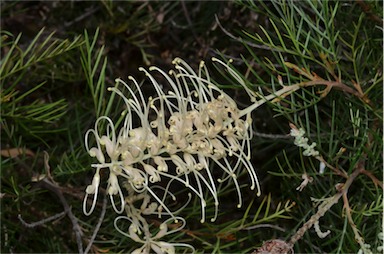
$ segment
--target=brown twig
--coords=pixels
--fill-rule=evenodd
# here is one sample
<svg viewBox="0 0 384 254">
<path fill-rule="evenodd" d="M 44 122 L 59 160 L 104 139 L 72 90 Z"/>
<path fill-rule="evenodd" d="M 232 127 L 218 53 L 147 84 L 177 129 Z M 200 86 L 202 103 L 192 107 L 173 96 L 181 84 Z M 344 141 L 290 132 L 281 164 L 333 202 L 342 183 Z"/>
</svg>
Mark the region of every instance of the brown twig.
<svg viewBox="0 0 384 254">
<path fill-rule="evenodd" d="M 291 238 L 289 242 L 289 244 L 293 246 L 299 239 L 301 239 L 305 232 L 311 228 L 334 204 L 338 203 L 339 199 L 344 195 L 347 195 L 349 188 L 358 175 L 362 173 L 362 167 L 360 162 L 352 174 L 348 176 L 348 178 L 344 184 L 340 184 L 335 187 L 338 189 L 338 193 L 331 197 L 321 203 L 318 209 L 318 212 L 312 216 L 311 217 Z"/>
<path fill-rule="evenodd" d="M 367 14 L 368 18 L 372 20 L 378 24 L 378 25 L 383 26 L 383 19 L 378 16 L 374 13 L 373 14 L 372 9 L 368 2 L 367 4 L 366 1 L 360 0 L 356 0 L 357 3 L 361 8 L 364 13 Z"/>
<path fill-rule="evenodd" d="M 353 220 L 351 213 L 351 209 L 349 203 L 348 197 L 346 192 L 343 193 L 344 208 L 349 224 L 351 227 L 353 231 L 355 236 L 355 240 L 359 243 L 360 246 L 364 246 L 364 241 L 357 229 L 356 225 Z"/>
<path fill-rule="evenodd" d="M 334 81 L 328 81 L 321 78 L 316 78 L 316 79 L 309 81 L 300 83 L 300 84 L 302 87 L 306 87 L 318 85 L 324 85 L 330 88 L 335 88 L 341 90 L 345 92 L 353 95 L 361 99 L 365 102 L 369 103 L 369 101 L 366 97 L 365 94 L 362 94 L 357 91 L 354 89 L 348 86 L 343 83 Z"/>
<path fill-rule="evenodd" d="M 90 239 L 88 244 L 85 250 L 84 249 L 84 254 L 87 254 L 91 248 L 99 230 L 104 219 L 105 214 L 106 210 L 107 204 L 106 192 L 104 192 L 103 196 L 102 210 L 97 224 L 92 235 L 91 239 Z"/>
<path fill-rule="evenodd" d="M 19 213 L 18 218 L 23 225 L 24 226 L 28 228 L 34 228 L 34 227 L 42 225 L 54 220 L 59 219 L 57 218 L 63 217 L 66 213 L 66 211 L 64 211 L 62 212 L 49 217 L 36 222 L 30 223 L 26 222 Z"/>
<path fill-rule="evenodd" d="M 93 7 L 86 9 L 84 13 L 73 20 L 74 21 L 66 22 L 64 23 L 64 27 L 67 28 L 80 21 L 87 18 L 88 17 L 92 15 L 100 9 L 102 7 L 98 6 L 100 7 Z"/>
<path fill-rule="evenodd" d="M 316 159 L 323 163 L 324 163 L 325 166 L 331 169 L 334 173 L 343 177 L 344 178 L 348 178 L 348 174 L 343 170 L 341 170 L 335 167 L 330 164 L 321 156 L 316 156 Z"/>
<path fill-rule="evenodd" d="M 83 233 L 77 219 L 72 212 L 70 207 L 63 194 L 60 187 L 56 184 L 51 182 L 49 179 L 45 178 L 39 182 L 38 183 L 42 189 L 43 188 L 44 188 L 49 190 L 53 192 L 59 199 L 64 208 L 64 210 L 69 218 L 72 224 L 73 230 L 75 233 L 79 253 L 83 253 L 82 237 Z"/>
<path fill-rule="evenodd" d="M 262 45 L 260 45 L 243 40 L 241 37 L 237 37 L 232 34 L 223 27 L 220 22 L 216 14 L 215 16 L 216 22 L 222 31 L 228 36 L 233 39 L 237 41 L 248 45 L 249 46 L 256 48 L 273 51 L 278 52 L 284 52 L 284 50 L 275 49 L 268 46 Z"/>
<path fill-rule="evenodd" d="M 326 87 L 322 93 L 321 97 L 324 97 L 330 92 L 332 88 L 335 88 L 345 92 L 353 95 L 357 97 L 369 105 L 371 105 L 371 102 L 366 95 L 362 90 L 360 85 L 353 81 L 354 88 L 351 87 L 341 82 L 337 81 L 332 81 L 326 80 L 322 78 L 315 73 L 311 73 L 304 69 L 300 68 L 296 65 L 292 63 L 288 62 L 284 62 L 285 65 L 299 74 L 311 80 L 310 81 L 302 82 L 296 85 L 303 87 L 308 87 L 320 85 L 325 85 Z"/>
<path fill-rule="evenodd" d="M 283 228 L 272 224 L 260 224 L 256 225 L 248 227 L 241 229 L 242 230 L 252 230 L 260 228 L 270 228 L 284 232 L 287 231 Z"/>
<path fill-rule="evenodd" d="M 311 228 L 334 204 L 336 204 L 342 195 L 342 193 L 338 193 L 333 196 L 333 197 L 329 198 L 322 203 L 319 207 L 318 212 L 312 216 L 311 217 L 291 238 L 289 242 L 289 243 L 292 247 L 299 239 L 301 239 L 305 232 Z"/>
<path fill-rule="evenodd" d="M 370 178 L 371 178 L 372 182 L 374 183 L 376 187 L 378 186 L 382 188 L 383 189 L 384 189 L 383 182 L 382 182 L 373 175 L 372 172 L 371 172 L 367 170 L 364 169 L 360 172 L 363 174 L 364 174 Z"/>
<path fill-rule="evenodd" d="M 62 189 L 53 179 L 50 173 L 49 159 L 49 155 L 45 151 L 44 156 L 44 164 L 46 173 L 46 177 L 37 182 L 36 187 L 44 188 L 54 193 L 59 199 L 62 205 L 63 205 L 64 211 L 61 213 L 34 223 L 26 223 L 22 218 L 20 214 L 18 217 L 22 224 L 27 227 L 41 225 L 49 221 L 51 221 L 65 214 L 68 216 L 72 224 L 73 230 L 75 234 L 79 253 L 84 254 L 83 250 L 82 237 L 83 233 L 77 219 L 72 212 L 71 208 L 68 203 L 63 194 Z M 18 158 L 15 158 L 19 163 L 28 168 L 30 167 Z"/>
</svg>

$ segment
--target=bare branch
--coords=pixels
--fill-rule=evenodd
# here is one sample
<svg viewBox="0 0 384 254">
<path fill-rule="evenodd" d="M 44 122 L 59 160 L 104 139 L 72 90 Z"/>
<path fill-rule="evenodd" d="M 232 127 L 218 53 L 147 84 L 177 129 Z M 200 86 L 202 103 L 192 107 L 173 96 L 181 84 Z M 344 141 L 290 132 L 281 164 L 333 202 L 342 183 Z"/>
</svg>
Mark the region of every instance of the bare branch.
<svg viewBox="0 0 384 254">
<path fill-rule="evenodd" d="M 42 225 L 46 223 L 57 219 L 65 215 L 66 213 L 66 211 L 64 211 L 62 212 L 57 214 L 41 220 L 36 222 L 31 223 L 25 222 L 20 213 L 18 216 L 18 218 L 23 225 L 24 226 L 30 228 L 34 228 L 34 227 Z"/>
<path fill-rule="evenodd" d="M 104 196 L 103 200 L 102 209 L 98 222 L 95 228 L 91 238 L 84 252 L 84 254 L 87 254 L 90 250 L 95 239 L 99 230 L 104 219 L 105 214 L 107 205 L 107 201 L 106 194 L 104 191 Z"/>
<path fill-rule="evenodd" d="M 219 21 L 219 20 L 216 14 L 215 17 L 215 18 L 218 25 L 223 32 L 231 38 L 237 41 L 248 45 L 249 46 L 256 48 L 273 51 L 280 52 L 285 52 L 282 50 L 274 49 L 268 46 L 255 44 L 244 40 L 240 37 L 237 37 L 232 34 L 223 27 Z"/>
</svg>

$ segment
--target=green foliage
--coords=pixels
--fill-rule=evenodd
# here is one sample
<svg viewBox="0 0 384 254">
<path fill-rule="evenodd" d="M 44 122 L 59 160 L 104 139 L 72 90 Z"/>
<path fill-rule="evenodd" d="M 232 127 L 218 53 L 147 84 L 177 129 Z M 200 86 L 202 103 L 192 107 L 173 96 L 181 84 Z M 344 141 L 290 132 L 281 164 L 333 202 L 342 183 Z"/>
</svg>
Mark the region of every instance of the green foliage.
<svg viewBox="0 0 384 254">
<path fill-rule="evenodd" d="M 217 55 L 234 58 L 234 71 L 244 79 L 247 85 L 262 97 L 285 86 L 301 84 L 301 89 L 261 107 L 254 115 L 253 127 L 255 131 L 252 160 L 262 181 L 262 196 L 258 198 L 244 185 L 240 186 L 246 197 L 242 209 L 236 208 L 233 189 L 223 184 L 219 186 L 220 212 L 217 222 L 200 224 L 200 202 L 193 199 L 180 215 L 185 217 L 189 226 L 177 234 L 165 237 L 163 241 L 191 243 L 202 253 L 248 253 L 270 239 L 282 239 L 287 242 L 331 198 L 340 193 L 334 185 L 350 183 L 347 195 L 348 205 L 342 197 L 318 220 L 321 232 L 332 231 L 327 237 L 321 239 L 311 227 L 294 245 L 296 253 L 356 253 L 362 248 L 357 239 L 369 244 L 373 252 L 384 243 L 378 239 L 383 218 L 382 172 L 383 164 L 382 121 L 383 70 L 382 5 L 378 2 L 347 1 L 238 1 L 234 3 L 150 2 L 118 2 L 103 0 L 89 3 L 66 2 L 42 3 L 44 8 L 13 2 L 2 2 L 2 15 L 6 25 L 1 32 L 0 90 L 1 116 L 1 252 L 23 252 L 70 253 L 77 251 L 76 240 L 68 216 L 34 228 L 25 228 L 17 217 L 19 213 L 26 222 L 37 221 L 62 212 L 62 205 L 53 192 L 44 188 L 35 180 L 47 173 L 42 151 L 48 151 L 52 177 L 60 186 L 84 233 L 84 246 L 88 243 L 101 211 L 101 200 L 93 216 L 83 216 L 81 209 L 85 188 L 91 181 L 91 159 L 84 149 L 84 134 L 99 116 L 107 115 L 119 123 L 123 103 L 107 90 L 118 76 L 124 75 L 123 79 L 142 64 L 163 63 L 169 57 L 180 56 L 195 64 L 218 48 Z M 102 224 L 90 252 L 132 252 L 137 243 L 116 232 L 113 223 L 115 216 L 109 204 Z M 288 136 L 290 123 L 304 129 L 310 143 L 315 142 L 321 158 L 303 156 L 301 148 L 296 147 Z M 39 29 L 24 22 L 26 33 L 14 32 L 7 19 L 28 13 L 46 16 L 53 28 Z M 224 89 L 240 88 L 225 72 L 216 72 L 210 79 Z M 301 192 L 295 189 L 301 184 L 304 172 L 312 179 Z M 188 199 L 185 191 L 179 190 L 177 200 L 184 204 Z M 207 199 L 207 214 L 213 214 L 213 199 Z M 233 97 L 242 104 L 244 95 L 237 89 Z M 214 13 L 218 15 L 221 24 L 226 31 L 220 30 L 214 20 Z M 231 41 L 225 33 L 236 34 L 236 24 L 238 42 Z M 350 178 L 357 169 L 364 169 L 354 178 Z M 326 163 L 325 172 L 320 174 L 321 163 Z M 153 227 L 161 222 L 154 216 Z M 243 175 L 238 182 L 246 182 Z"/>
<path fill-rule="evenodd" d="M 28 207 L 29 201 L 33 204 L 44 204 L 45 211 L 36 211 L 38 215 L 45 213 L 50 214 L 56 212 L 58 208 L 52 203 L 44 203 L 44 196 L 47 196 L 47 192 L 35 187 L 31 180 L 44 172 L 41 161 L 41 150 L 49 149 L 53 153 L 58 150 L 60 139 L 67 130 L 66 126 L 62 124 L 70 108 L 68 96 L 56 95 L 57 90 L 63 89 L 63 85 L 74 77 L 71 55 L 83 45 L 84 41 L 81 35 L 73 39 L 60 39 L 53 33 L 47 34 L 43 28 L 28 42 L 22 34 L 15 36 L 8 32 L 2 31 L 1 49 L 4 53 L 1 62 L 0 72 L 1 90 L 1 159 L 1 176 L 2 206 L 1 214 L 3 239 L 1 248 L 2 252 L 8 252 L 15 246 L 21 246 L 17 251 L 28 252 L 33 245 L 50 246 L 51 250 L 57 252 L 70 251 L 60 247 L 54 237 L 48 237 L 55 229 L 51 227 L 46 231 L 41 233 L 40 238 L 29 237 L 24 244 L 18 244 L 18 239 L 24 230 L 17 218 L 18 213 L 25 215 L 32 212 Z M 45 251 L 39 247 L 33 247 L 37 251 Z M 30 236 L 32 231 L 25 233 Z M 27 221 L 32 217 L 26 216 Z"/>
<path fill-rule="evenodd" d="M 52 79 L 48 82 L 44 72 L 39 75 L 35 75 L 36 71 L 47 66 L 47 64 L 53 64 L 55 58 L 64 57 L 72 50 L 79 47 L 83 42 L 80 35 L 72 41 L 68 40 L 55 39 L 52 33 L 43 38 L 44 29 L 42 29 L 33 39 L 26 48 L 20 44 L 22 35 L 20 33 L 16 38 L 4 31 L 2 34 L 1 49 L 6 53 L 1 61 L 0 73 L 1 91 L 1 123 L 3 127 L 3 132 L 8 138 L 13 139 L 14 145 L 18 142 L 14 139 L 21 136 L 25 133 L 45 143 L 44 135 L 50 133 L 46 129 L 48 126 L 58 122 L 65 113 L 67 109 L 67 104 L 65 99 L 59 99 L 49 98 L 48 94 L 52 88 Z M 61 128 L 55 128 L 51 133 L 59 132 Z"/>
<path fill-rule="evenodd" d="M 348 195 L 350 205 L 357 204 L 361 208 L 360 212 L 352 213 L 354 224 L 344 218 L 343 206 L 332 207 L 320 222 L 321 227 L 329 227 L 332 233 L 330 237 L 322 239 L 312 232 L 308 232 L 304 237 L 308 240 L 298 241 L 295 246 L 295 252 L 337 252 L 342 253 L 355 252 L 363 248 L 353 240 L 360 234 L 366 243 L 371 244 L 372 251 L 375 251 L 379 226 L 376 222 L 382 221 L 382 183 L 378 185 L 378 180 L 382 180 L 382 94 L 382 29 L 368 18 L 366 13 L 362 13 L 358 3 L 321 1 L 273 1 L 269 2 L 253 2 L 243 3 L 260 15 L 268 17 L 268 29 L 262 25 L 256 33 L 247 31 L 242 38 L 252 57 L 243 57 L 252 74 L 247 80 L 254 80 L 255 88 L 260 81 L 277 88 L 277 84 L 292 85 L 296 84 L 311 85 L 289 97 L 283 98 L 280 103 L 272 103 L 271 107 L 277 112 L 276 116 L 287 119 L 286 128 L 290 122 L 304 129 L 312 142 L 316 142 L 318 151 L 330 165 L 350 175 L 362 165 L 369 173 L 360 175 L 351 185 Z M 324 174 L 319 172 L 321 159 L 312 157 L 303 157 L 299 150 L 288 147 L 277 159 L 279 171 L 270 171 L 282 185 L 282 192 L 284 196 L 295 201 L 300 209 L 293 212 L 299 226 L 309 218 L 308 211 L 315 211 L 309 197 L 322 198 L 338 193 L 334 186 L 345 181 L 327 166 Z M 308 184 L 302 193 L 293 194 L 292 179 L 299 185 L 304 172 L 313 178 L 313 182 Z M 343 85 L 328 86 L 328 81 Z M 267 54 L 260 53 L 260 48 L 267 50 Z M 255 66 L 264 71 L 256 71 Z"/>
</svg>

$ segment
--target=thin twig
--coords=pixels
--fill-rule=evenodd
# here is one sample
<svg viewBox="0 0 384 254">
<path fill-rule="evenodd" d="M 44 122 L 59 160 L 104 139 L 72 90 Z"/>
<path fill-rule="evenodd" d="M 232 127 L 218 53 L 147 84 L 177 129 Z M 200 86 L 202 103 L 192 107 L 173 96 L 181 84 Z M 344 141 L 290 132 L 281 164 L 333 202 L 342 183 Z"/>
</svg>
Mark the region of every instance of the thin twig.
<svg viewBox="0 0 384 254">
<path fill-rule="evenodd" d="M 364 240 L 361 236 L 353 220 L 351 213 L 351 209 L 349 204 L 348 195 L 347 197 L 348 192 L 348 188 L 345 188 L 344 192 L 343 190 L 343 195 L 344 207 L 349 223 L 354 233 L 355 239 L 359 244 L 362 250 L 363 249 L 365 248 L 364 242 Z M 357 164 L 356 172 L 361 173 L 364 171 L 365 171 L 365 162 L 366 161 L 362 160 Z"/>
<path fill-rule="evenodd" d="M 256 225 L 244 228 L 241 230 L 251 230 L 259 228 L 272 228 L 283 232 L 287 231 L 283 228 L 272 224 L 259 224 L 257 225 Z"/>
<path fill-rule="evenodd" d="M 52 191 L 59 199 L 62 204 L 64 209 L 64 213 L 68 216 L 72 224 L 74 232 L 75 232 L 78 249 L 79 254 L 83 254 L 82 236 L 83 234 L 81 228 L 78 223 L 77 219 L 72 212 L 70 207 L 64 196 L 61 188 L 53 179 L 50 173 L 49 158 L 48 153 L 44 153 L 44 164 L 47 176 L 47 177 L 37 182 L 36 186 Z M 16 157 L 15 160 L 27 168 L 31 168 L 24 162 Z M 22 219 L 20 215 L 20 221 L 24 224 Z M 28 225 L 28 223 L 25 224 Z"/>
<path fill-rule="evenodd" d="M 77 218 L 74 215 L 71 210 L 71 208 L 65 198 L 61 190 L 60 186 L 51 182 L 51 181 L 46 178 L 45 178 L 39 182 L 40 186 L 47 189 L 51 191 L 56 194 L 60 200 L 64 208 L 64 210 L 68 216 L 72 224 L 74 232 L 75 232 L 78 249 L 79 253 L 83 254 L 82 236 L 83 234 L 80 226 L 79 226 Z"/>
<path fill-rule="evenodd" d="M 104 195 L 102 206 L 102 210 L 97 224 L 95 228 L 91 238 L 88 244 L 86 250 L 85 248 L 84 254 L 87 254 L 92 246 L 95 239 L 99 230 L 104 219 L 105 214 L 107 205 L 107 201 L 106 194 L 105 192 Z"/>
<path fill-rule="evenodd" d="M 361 173 L 367 175 L 370 179 L 371 177 L 372 182 L 376 185 L 374 186 L 378 186 L 382 188 L 383 189 L 384 189 L 383 182 L 382 182 L 373 175 L 372 172 L 371 172 L 367 170 L 363 169 Z"/>
<path fill-rule="evenodd" d="M 67 22 L 64 23 L 64 27 L 66 27 L 66 28 L 71 26 L 75 23 L 79 22 L 84 19 L 92 15 L 97 11 L 100 9 L 100 5 L 99 7 L 95 7 L 89 8 L 86 12 L 75 19 L 73 21 Z"/>
<path fill-rule="evenodd" d="M 342 177 L 347 179 L 348 178 L 348 174 L 343 170 L 341 170 L 335 167 L 330 164 L 321 156 L 316 156 L 316 159 L 321 162 L 324 163 L 325 166 L 329 168 L 336 174 L 342 176 Z"/>
<path fill-rule="evenodd" d="M 254 135 L 258 137 L 266 138 L 271 139 L 294 139 L 288 134 L 270 134 L 258 132 L 257 131 L 253 131 L 253 135 Z"/>
<path fill-rule="evenodd" d="M 322 79 L 318 78 L 320 79 L 317 79 L 305 82 L 300 83 L 299 85 L 303 87 L 313 86 L 320 85 L 324 85 L 328 87 L 334 88 L 338 88 L 338 89 L 350 94 L 351 94 L 365 101 L 366 100 L 366 96 L 364 94 L 360 94 L 359 92 L 352 88 L 348 86 L 343 83 L 334 81 L 329 81 Z"/>
<path fill-rule="evenodd" d="M 344 206 L 345 212 L 347 216 L 348 221 L 354 233 L 355 239 L 359 244 L 362 247 L 360 248 L 364 248 L 364 241 L 357 229 L 356 225 L 353 220 L 351 213 L 351 209 L 349 203 L 348 197 L 346 192 L 344 192 L 343 195 Z"/>
<path fill-rule="evenodd" d="M 215 17 L 215 18 L 218 25 L 223 32 L 231 38 L 237 41 L 248 45 L 249 46 L 256 48 L 273 51 L 278 52 L 284 52 L 284 50 L 282 50 L 274 49 L 268 46 L 255 44 L 244 40 L 240 37 L 237 37 L 232 34 L 225 29 L 221 24 L 216 14 Z"/>
<path fill-rule="evenodd" d="M 185 1 L 180 1 L 182 8 L 184 14 L 188 24 L 188 26 L 192 33 L 192 35 L 195 39 L 197 43 L 201 46 L 203 46 L 203 45 L 198 37 L 194 28 L 192 24 L 192 22 L 190 18 L 189 12 L 185 3 Z"/>
<path fill-rule="evenodd" d="M 41 220 L 36 222 L 30 223 L 26 222 L 22 217 L 21 214 L 18 214 L 18 218 L 23 225 L 24 226 L 30 228 L 34 228 L 34 227 L 42 225 L 46 223 L 57 219 L 65 215 L 66 213 L 66 211 L 64 211 L 62 212 L 57 214 Z"/>
<path fill-rule="evenodd" d="M 311 217 L 291 238 L 289 242 L 289 244 L 293 246 L 298 240 L 302 238 L 306 231 L 310 229 L 315 223 L 317 221 L 335 204 L 337 203 L 342 195 L 342 192 L 340 192 L 331 197 L 324 201 L 323 202 L 319 207 L 318 212 L 312 216 Z"/>
<path fill-rule="evenodd" d="M 43 151 L 44 157 L 44 165 L 46 173 L 46 174 L 48 178 L 51 182 L 56 183 L 53 179 L 52 175 L 51 174 L 49 163 L 49 154 L 45 151 Z"/>
<path fill-rule="evenodd" d="M 312 73 L 296 65 L 289 62 L 285 62 L 284 65 L 293 70 L 297 73 L 311 80 L 310 81 L 302 82 L 297 84 L 298 86 L 303 87 L 308 87 L 320 85 L 324 85 L 327 87 L 321 92 L 321 96 L 324 97 L 330 92 L 332 88 L 336 88 L 345 92 L 353 95 L 357 97 L 372 107 L 372 104 L 368 97 L 363 92 L 359 84 L 356 84 L 353 80 L 354 88 L 351 87 L 341 82 L 337 81 L 332 81 L 326 80 L 322 78 L 315 73 Z"/>
<path fill-rule="evenodd" d="M 330 198 L 327 199 L 320 204 L 319 208 L 317 213 L 312 216 L 311 217 L 291 238 L 289 242 L 289 244 L 293 246 L 299 239 L 301 239 L 305 232 L 313 226 L 331 207 L 338 202 L 341 197 L 348 192 L 349 188 L 358 175 L 361 174 L 362 169 L 358 164 L 358 166 L 354 171 L 348 178 L 344 184 L 339 184 L 338 187 L 339 192 Z"/>
<path fill-rule="evenodd" d="M 80 226 L 79 226 L 77 218 L 74 215 L 71 210 L 71 208 L 65 198 L 62 191 L 60 186 L 54 180 L 50 173 L 49 159 L 49 155 L 46 151 L 44 154 L 44 159 L 45 169 L 48 177 L 39 182 L 46 188 L 50 190 L 56 194 L 59 198 L 72 224 L 74 232 L 75 232 L 77 244 L 78 246 L 78 250 L 80 254 L 83 254 L 83 250 L 82 237 L 83 233 Z"/>
<path fill-rule="evenodd" d="M 382 27 L 383 23 L 383 19 L 378 16 L 374 13 L 373 14 L 372 9 L 370 5 L 364 1 L 362 0 L 356 0 L 357 3 L 368 17 L 370 19 L 376 22 L 376 24 Z"/>
</svg>

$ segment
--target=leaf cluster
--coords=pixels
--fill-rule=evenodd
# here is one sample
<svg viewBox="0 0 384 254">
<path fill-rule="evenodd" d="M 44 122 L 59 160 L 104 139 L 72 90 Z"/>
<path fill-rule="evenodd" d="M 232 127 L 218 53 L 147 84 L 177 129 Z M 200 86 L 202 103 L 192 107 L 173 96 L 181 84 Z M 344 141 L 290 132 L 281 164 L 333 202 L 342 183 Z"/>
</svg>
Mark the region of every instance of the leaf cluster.
<svg viewBox="0 0 384 254">
<path fill-rule="evenodd" d="M 383 161 L 382 156 L 382 81 L 382 26 L 370 17 L 379 18 L 380 6 L 369 3 L 321 1 L 280 1 L 258 2 L 238 2 L 267 18 L 266 25 L 262 25 L 255 31 L 244 31 L 241 40 L 252 55 L 243 57 L 243 61 L 247 64 L 249 85 L 254 87 L 262 94 L 263 90 L 273 90 L 282 85 L 287 86 L 297 84 L 318 84 L 304 88 L 291 96 L 283 98 L 277 103 L 271 103 L 270 107 L 274 110 L 276 119 L 280 119 L 281 131 L 289 133 L 289 122 L 306 130 L 310 142 L 316 142 L 316 147 L 325 160 L 336 168 L 351 174 L 363 163 L 364 169 L 370 172 L 359 176 L 353 183 L 348 193 L 348 199 L 351 206 L 353 223 L 345 218 L 345 205 L 336 204 L 320 221 L 321 230 L 331 229 L 331 235 L 324 239 L 319 238 L 311 229 L 295 246 L 296 252 L 334 252 L 343 253 L 356 252 L 362 247 L 353 240 L 359 236 L 375 250 L 378 245 L 377 236 L 381 229 L 381 225 L 373 222 L 382 221 L 382 174 Z M 283 197 L 294 200 L 297 204 L 292 216 L 297 222 L 292 234 L 317 211 L 310 198 L 320 199 L 334 195 L 337 191 L 334 186 L 344 182 L 343 178 L 334 174 L 328 166 L 324 173 L 320 173 L 321 161 L 317 158 L 303 156 L 299 149 L 290 145 L 280 145 L 278 132 L 276 138 L 269 141 L 283 148 L 274 161 L 267 164 L 269 172 L 277 182 L 276 186 Z M 309 175 L 313 180 L 301 193 L 295 190 L 300 184 L 304 173 Z M 343 87 L 325 86 L 327 82 L 341 82 Z M 367 13 L 361 5 L 369 6 L 371 11 Z M 279 170 L 270 170 L 276 165 Z"/>
</svg>

